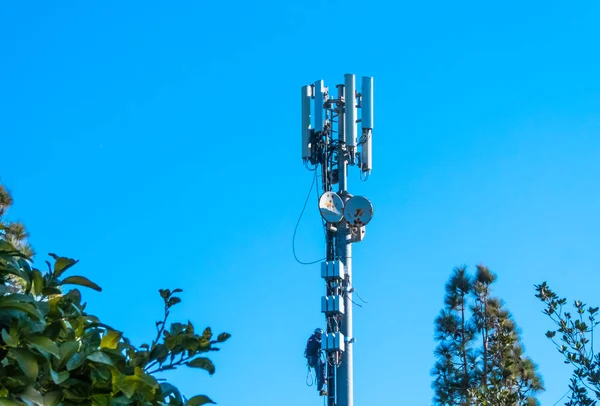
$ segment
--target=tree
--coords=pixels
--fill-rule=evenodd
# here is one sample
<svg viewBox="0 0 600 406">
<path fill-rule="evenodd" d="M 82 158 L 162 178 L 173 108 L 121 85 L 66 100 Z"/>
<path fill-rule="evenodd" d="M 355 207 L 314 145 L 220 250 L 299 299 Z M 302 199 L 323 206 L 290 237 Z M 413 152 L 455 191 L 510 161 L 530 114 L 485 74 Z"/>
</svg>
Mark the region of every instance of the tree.
<svg viewBox="0 0 600 406">
<path fill-rule="evenodd" d="M 172 308 L 180 302 L 181 289 L 159 291 L 164 303 L 164 316 L 156 324 L 157 335 L 151 342 L 135 347 L 123 334 L 85 311 L 86 307 L 79 289 L 68 289 L 73 284 L 101 291 L 100 287 L 83 276 L 65 276 L 78 261 L 53 254 L 54 263 L 47 262 L 48 270 L 44 272 L 32 266 L 28 250 L 24 250 L 16 235 L 4 228 L 0 239 L 0 405 L 39 405 L 51 406 L 98 405 L 201 405 L 214 402 L 204 394 L 185 399 L 175 386 L 157 377 L 160 372 L 175 369 L 182 365 L 206 370 L 211 376 L 216 369 L 206 353 L 219 350 L 215 345 L 229 340 L 229 333 L 221 333 L 215 339 L 209 327 L 197 335 L 192 323 L 168 323 Z M 12 201 L 3 187 L 0 191 L 0 215 Z"/>
<path fill-rule="evenodd" d="M 3 238 L 9 242 L 28 258 L 32 258 L 34 256 L 34 252 L 27 240 L 29 236 L 23 223 L 18 221 L 11 222 L 5 221 L 5 215 L 14 202 L 9 191 L 0 183 L 0 238 Z"/>
<path fill-rule="evenodd" d="M 467 273 L 465 267 L 455 269 L 445 287 L 446 293 L 444 300 L 445 306 L 435 321 L 435 327 L 436 339 L 439 343 L 435 351 L 438 360 L 434 366 L 432 373 L 435 377 L 433 385 L 435 391 L 434 404 L 443 405 L 454 405 L 469 404 L 469 389 L 473 386 L 474 376 L 471 366 L 474 362 L 473 341 L 475 337 L 475 329 L 468 316 L 468 299 L 474 287 L 471 278 Z"/>
<path fill-rule="evenodd" d="M 474 276 L 468 274 L 466 267 L 455 268 L 445 288 L 445 305 L 435 321 L 435 337 L 438 342 L 435 352 L 437 360 L 432 370 L 434 395 L 433 405 L 537 405 L 535 395 L 544 389 L 541 378 L 537 373 L 535 364 L 528 358 L 524 356 L 518 329 L 511 314 L 503 308 L 503 303 L 498 299 L 491 296 L 491 285 L 497 278 L 487 267 L 479 265 Z"/>
<path fill-rule="evenodd" d="M 564 362 L 573 366 L 573 372 L 570 382 L 569 388 L 571 392 L 567 406 L 582 406 L 595 405 L 600 398 L 600 354 L 594 351 L 594 329 L 600 322 L 597 318 L 599 308 L 588 306 L 580 300 L 573 301 L 573 314 L 566 309 L 567 299 L 560 297 L 544 282 L 535 286 L 537 298 L 543 302 L 545 306 L 543 313 L 547 315 L 556 326 L 556 330 L 550 330 L 545 334 L 554 344 L 559 352 L 565 358 Z"/>
</svg>

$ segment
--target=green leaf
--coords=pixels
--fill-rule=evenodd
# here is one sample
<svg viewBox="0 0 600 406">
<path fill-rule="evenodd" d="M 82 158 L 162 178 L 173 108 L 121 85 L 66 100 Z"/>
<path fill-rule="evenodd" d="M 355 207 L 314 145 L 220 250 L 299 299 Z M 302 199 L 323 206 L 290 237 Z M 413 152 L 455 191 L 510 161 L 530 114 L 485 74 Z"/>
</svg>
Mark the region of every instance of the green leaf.
<svg viewBox="0 0 600 406">
<path fill-rule="evenodd" d="M 1 333 L 2 338 L 8 347 L 17 347 L 19 342 L 18 337 L 13 337 L 7 330 L 3 329 Z"/>
<path fill-rule="evenodd" d="M 30 402 L 31 404 L 38 405 L 43 404 L 43 397 L 41 393 L 31 386 L 28 386 L 26 389 L 19 394 L 19 397 L 23 400 Z"/>
<path fill-rule="evenodd" d="M 60 283 L 61 285 L 72 284 L 88 287 L 97 291 L 102 291 L 102 288 L 93 282 L 86 278 L 82 276 L 72 276 L 66 278 Z"/>
<path fill-rule="evenodd" d="M 0 297 L 0 310 L 15 310 L 20 311 L 25 313 L 36 320 L 41 320 L 42 316 L 32 303 L 28 303 L 23 300 L 22 301 L 20 296 L 25 296 L 23 295 L 11 295 Z"/>
<path fill-rule="evenodd" d="M 95 379 L 98 383 L 101 382 L 108 384 L 109 381 L 111 381 L 111 368 L 113 368 L 106 365 L 102 365 L 96 364 L 95 369 L 92 374 L 93 378 L 92 377 L 93 381 Z"/>
<path fill-rule="evenodd" d="M 187 326 L 186 329 L 186 334 L 190 336 L 194 336 L 195 334 L 195 330 L 193 324 L 188 320 Z"/>
<path fill-rule="evenodd" d="M 160 363 L 164 362 L 168 355 L 168 351 L 167 347 L 163 344 L 157 344 L 152 350 L 150 354 L 150 359 L 155 360 L 156 360 Z"/>
<path fill-rule="evenodd" d="M 200 368 L 205 370 L 209 372 L 210 376 L 211 375 L 215 373 L 215 369 L 214 365 L 210 359 L 204 357 L 200 357 L 192 360 L 186 363 L 189 367 Z"/>
<path fill-rule="evenodd" d="M 58 390 L 56 391 L 46 393 L 43 397 L 43 405 L 46 406 L 55 406 L 59 405 L 62 399 L 62 391 Z"/>
<path fill-rule="evenodd" d="M 41 302 L 36 302 L 35 305 L 37 308 L 42 317 L 42 318 L 44 321 L 46 317 L 50 311 L 50 306 L 48 302 L 44 301 L 39 301 Z"/>
<path fill-rule="evenodd" d="M 32 346 L 38 350 L 43 353 L 47 353 L 53 355 L 57 358 L 60 358 L 59 349 L 56 343 L 55 343 L 47 337 L 43 336 L 31 336 L 27 338 L 28 342 L 32 344 Z"/>
<path fill-rule="evenodd" d="M 114 330 L 108 330 L 102 338 L 100 344 L 100 348 L 117 349 L 119 343 L 123 334 L 124 333 Z"/>
<path fill-rule="evenodd" d="M 74 305 L 75 303 L 77 307 L 81 305 L 81 292 L 77 289 L 72 289 L 67 293 L 65 294 L 65 298 L 68 298 L 73 301 Z"/>
<path fill-rule="evenodd" d="M 47 296 L 59 295 L 63 293 L 62 292 L 59 288 L 53 287 L 44 287 L 42 290 L 42 295 Z"/>
<path fill-rule="evenodd" d="M 50 368 L 52 379 L 54 383 L 58 385 L 62 383 L 67 380 L 70 376 L 69 372 L 68 371 L 64 371 L 56 372 L 54 369 Z"/>
<path fill-rule="evenodd" d="M 93 395 L 92 396 L 92 405 L 95 406 L 110 406 L 110 395 L 108 394 L 95 394 Z"/>
<path fill-rule="evenodd" d="M 44 335 L 48 337 L 53 340 L 56 340 L 60 334 L 62 330 L 62 325 L 61 321 L 54 321 L 47 326 L 44 331 Z"/>
<path fill-rule="evenodd" d="M 179 303 L 181 303 L 182 300 L 180 298 L 176 297 L 171 297 L 168 301 L 168 307 L 173 306 Z"/>
<path fill-rule="evenodd" d="M 188 400 L 185 404 L 185 406 L 198 406 L 206 404 L 217 404 L 211 400 L 211 399 L 204 395 L 197 395 L 199 396 L 195 396 Z"/>
<path fill-rule="evenodd" d="M 220 343 L 224 342 L 230 338 L 231 336 L 231 334 L 227 333 L 222 333 L 218 335 L 217 342 Z"/>
<path fill-rule="evenodd" d="M 36 303 L 35 299 L 31 296 L 29 294 L 13 293 L 13 294 L 5 296 L 5 298 L 9 299 L 12 301 L 14 301 L 33 304 Z"/>
<path fill-rule="evenodd" d="M 116 392 L 115 389 L 120 390 L 127 398 L 131 398 L 135 392 L 136 387 L 138 383 L 132 378 L 134 377 L 126 376 L 121 374 L 117 375 L 114 372 L 112 381 L 113 387 L 113 396 Z"/>
<path fill-rule="evenodd" d="M 26 261 L 20 259 L 25 257 L 5 240 L 1 240 L 0 243 L 0 271 L 18 276 L 28 284 L 31 282 L 27 271 L 28 265 Z"/>
<path fill-rule="evenodd" d="M 134 402 L 136 401 L 128 399 L 126 396 L 111 396 L 110 399 L 110 406 L 122 406 L 120 405 L 128 406 L 136 403 Z"/>
<path fill-rule="evenodd" d="M 61 366 L 62 365 L 66 364 L 71 358 L 79 349 L 80 344 L 76 341 L 66 341 L 60 345 L 59 352 L 59 357 Z"/>
<path fill-rule="evenodd" d="M 16 256 L 20 255 L 19 251 L 11 244 L 7 241 L 3 239 L 1 240 L 0 241 L 0 254 L 6 255 L 9 256 Z M 5 228 L 7 227 L 2 227 Z"/>
<path fill-rule="evenodd" d="M 0 406 L 26 406 L 26 403 L 16 401 L 6 398 L 0 398 Z"/>
<path fill-rule="evenodd" d="M 164 398 L 168 397 L 172 395 L 177 400 L 179 404 L 183 404 L 183 399 L 181 395 L 179 390 L 173 385 L 167 382 L 162 382 L 164 383 L 160 383 L 160 387 L 162 394 Z"/>
<path fill-rule="evenodd" d="M 164 344 L 169 351 L 173 349 L 177 343 L 177 337 L 175 336 L 169 335 L 164 338 Z M 167 332 L 165 330 L 165 336 Z"/>
<path fill-rule="evenodd" d="M 134 371 L 134 375 L 130 377 L 139 382 L 149 386 L 152 387 L 158 387 L 158 383 L 155 378 L 154 378 L 150 375 L 146 374 L 141 368 L 135 366 Z"/>
<path fill-rule="evenodd" d="M 185 328 L 183 324 L 175 322 L 176 323 L 172 323 L 170 329 L 170 334 L 175 335 L 180 334 L 184 329 Z"/>
<path fill-rule="evenodd" d="M 101 351 L 97 351 L 87 356 L 87 359 L 96 362 L 112 366 L 114 364 L 113 363 L 111 359 L 108 355 Z"/>
<path fill-rule="evenodd" d="M 37 269 L 33 269 L 32 274 L 33 291 L 34 295 L 39 296 L 42 292 L 44 287 L 44 283 L 43 278 L 41 272 Z"/>
<path fill-rule="evenodd" d="M 26 349 L 18 348 L 13 348 L 9 350 L 9 354 L 12 358 L 16 360 L 20 368 L 25 374 L 28 377 L 32 380 L 36 380 L 39 372 L 38 365 L 34 355 Z"/>
<path fill-rule="evenodd" d="M 80 261 L 64 257 L 60 257 L 55 254 L 51 253 L 49 255 L 55 259 L 54 269 L 53 273 L 56 278 L 60 277 L 63 273 Z"/>
<path fill-rule="evenodd" d="M 212 331 L 210 327 L 206 327 L 202 335 L 202 339 L 203 338 L 207 340 L 210 340 L 212 337 Z"/>
<path fill-rule="evenodd" d="M 85 360 L 84 355 L 80 353 L 75 353 L 68 361 L 66 366 L 68 371 L 71 371 L 76 369 L 82 365 Z"/>
</svg>

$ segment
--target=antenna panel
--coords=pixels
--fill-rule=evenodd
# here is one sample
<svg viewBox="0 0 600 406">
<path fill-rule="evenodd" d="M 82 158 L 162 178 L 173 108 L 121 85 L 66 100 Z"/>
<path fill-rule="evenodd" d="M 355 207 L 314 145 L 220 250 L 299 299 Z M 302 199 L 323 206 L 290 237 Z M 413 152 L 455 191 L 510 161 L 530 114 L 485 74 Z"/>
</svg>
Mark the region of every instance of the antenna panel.
<svg viewBox="0 0 600 406">
<path fill-rule="evenodd" d="M 344 133 L 344 141 L 347 146 L 356 146 L 357 142 L 357 126 L 356 89 L 356 80 L 354 74 L 345 74 L 345 100 Z"/>
<path fill-rule="evenodd" d="M 355 227 L 363 227 L 371 221 L 373 214 L 373 207 L 370 201 L 364 197 L 360 196 L 356 196 L 349 199 L 346 203 L 344 210 L 344 218 L 349 225 Z"/>
<path fill-rule="evenodd" d="M 374 81 L 372 77 L 362 77 L 362 89 L 361 93 L 362 97 L 362 118 L 361 120 L 362 128 L 361 145 L 362 143 L 361 154 L 361 171 L 368 173 L 372 170 L 372 133 L 374 122 Z"/>
<path fill-rule="evenodd" d="M 343 217 L 344 209 L 344 204 L 340 196 L 334 192 L 328 191 L 321 196 L 319 200 L 319 210 L 322 216 L 327 222 L 332 223 L 337 223 L 341 221 Z"/>
<path fill-rule="evenodd" d="M 363 129 L 373 129 L 374 119 L 373 111 L 374 109 L 374 101 L 373 103 L 374 90 L 373 86 L 374 84 L 373 77 L 363 77 L 362 80 L 362 119 L 361 121 Z"/>
<path fill-rule="evenodd" d="M 361 139 L 361 170 L 364 172 L 370 172 L 372 168 L 372 129 L 363 129 L 363 133 Z"/>
<path fill-rule="evenodd" d="M 314 87 L 314 128 L 316 132 L 320 132 L 324 130 L 324 98 L 325 88 L 323 79 L 315 82 Z"/>
<path fill-rule="evenodd" d="M 302 140 L 302 159 L 310 159 L 311 155 L 311 142 L 310 138 L 311 134 L 311 113 L 310 109 L 311 105 L 311 100 L 312 86 L 303 86 L 301 94 L 301 110 Z"/>
</svg>

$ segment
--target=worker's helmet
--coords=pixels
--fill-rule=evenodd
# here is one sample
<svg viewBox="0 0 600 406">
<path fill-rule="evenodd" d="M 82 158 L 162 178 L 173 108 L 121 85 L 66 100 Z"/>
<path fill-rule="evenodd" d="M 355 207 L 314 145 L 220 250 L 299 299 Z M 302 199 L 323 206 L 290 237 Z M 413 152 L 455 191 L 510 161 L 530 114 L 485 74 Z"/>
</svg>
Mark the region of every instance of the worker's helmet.
<svg viewBox="0 0 600 406">
<path fill-rule="evenodd" d="M 314 331 L 315 335 L 316 334 L 322 335 L 323 334 L 323 330 L 320 328 L 316 328 Z"/>
</svg>

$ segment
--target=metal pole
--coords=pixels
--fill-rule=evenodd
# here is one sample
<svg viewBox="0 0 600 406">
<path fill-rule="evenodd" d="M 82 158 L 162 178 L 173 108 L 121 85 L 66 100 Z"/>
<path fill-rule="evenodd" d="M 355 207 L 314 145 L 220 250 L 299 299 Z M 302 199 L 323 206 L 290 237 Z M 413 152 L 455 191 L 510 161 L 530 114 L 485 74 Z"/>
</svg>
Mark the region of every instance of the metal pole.
<svg viewBox="0 0 600 406">
<path fill-rule="evenodd" d="M 346 341 L 345 346 L 345 350 L 342 354 L 342 361 L 337 373 L 336 391 L 338 398 L 337 406 L 353 406 L 353 364 L 352 343 L 348 342 L 353 338 L 352 311 L 352 294 L 350 290 L 352 278 L 352 249 L 350 241 L 351 230 L 346 222 L 338 227 L 336 238 L 336 254 L 339 259 L 345 266 L 346 274 L 344 298 L 345 312 L 343 316 L 340 330 Z M 344 107 L 340 104 L 338 119 L 338 140 L 340 141 L 338 149 L 338 164 L 339 194 L 345 203 L 350 197 L 347 191 L 347 168 L 349 153 L 347 146 L 343 143 L 345 130 L 344 121 Z M 338 85 L 338 99 L 342 100 L 344 95 L 344 85 Z M 353 98 L 350 98 L 350 102 L 353 102 Z"/>
<path fill-rule="evenodd" d="M 352 294 L 350 290 L 352 278 L 352 248 L 348 240 L 350 231 L 348 226 L 338 228 L 337 251 L 340 259 L 344 264 L 347 272 L 345 285 L 347 289 L 344 293 L 344 298 L 345 312 L 342 319 L 341 328 L 341 332 L 345 338 L 345 350 L 342 354 L 342 362 L 337 372 L 337 386 L 338 402 L 337 406 L 353 406 L 353 344 L 349 341 L 353 339 L 352 308 Z"/>
</svg>

